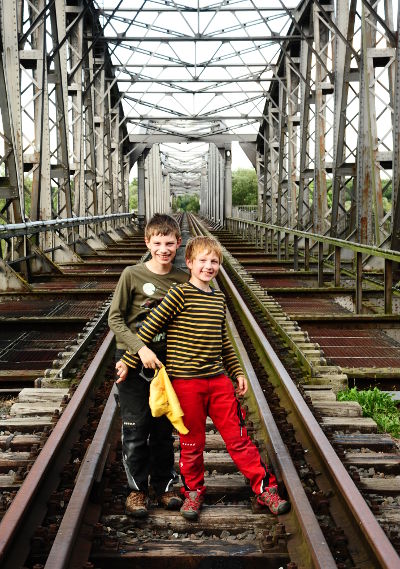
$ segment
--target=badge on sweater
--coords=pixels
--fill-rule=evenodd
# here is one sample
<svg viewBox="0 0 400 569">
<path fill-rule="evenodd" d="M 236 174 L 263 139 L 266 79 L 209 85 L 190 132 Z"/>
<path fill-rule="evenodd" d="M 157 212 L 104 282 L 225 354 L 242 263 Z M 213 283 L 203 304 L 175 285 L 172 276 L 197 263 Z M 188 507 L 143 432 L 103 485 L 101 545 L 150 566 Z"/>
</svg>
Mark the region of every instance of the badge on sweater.
<svg viewBox="0 0 400 569">
<path fill-rule="evenodd" d="M 146 295 L 151 296 L 155 294 L 156 288 L 154 284 L 149 282 L 148 282 L 144 284 L 143 285 L 143 291 Z"/>
</svg>

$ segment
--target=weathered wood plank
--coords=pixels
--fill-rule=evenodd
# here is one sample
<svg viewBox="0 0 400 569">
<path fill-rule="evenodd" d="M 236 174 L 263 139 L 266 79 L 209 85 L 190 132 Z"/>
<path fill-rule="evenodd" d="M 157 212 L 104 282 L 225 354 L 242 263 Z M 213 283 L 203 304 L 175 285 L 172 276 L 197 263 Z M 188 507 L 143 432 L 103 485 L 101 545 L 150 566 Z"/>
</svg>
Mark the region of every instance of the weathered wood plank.
<svg viewBox="0 0 400 569">
<path fill-rule="evenodd" d="M 361 478 L 360 482 L 357 484 L 360 489 L 365 492 L 377 494 L 379 495 L 384 494 L 389 494 L 398 495 L 400 492 L 400 479 L 392 477 L 388 477 L 384 478 Z"/>
<path fill-rule="evenodd" d="M 0 449 L 5 450 L 9 448 L 13 450 L 26 450 L 30 449 L 33 445 L 40 444 L 42 438 L 38 435 L 34 435 L 28 434 L 26 435 L 0 435 Z"/>
<path fill-rule="evenodd" d="M 35 459 L 29 452 L 0 452 L 0 472 L 7 473 L 10 469 L 15 470 L 19 467 L 26 467 L 29 463 L 33 463 Z"/>
<path fill-rule="evenodd" d="M 69 390 L 66 388 L 25 388 L 20 391 L 18 398 L 19 402 L 42 402 L 40 401 L 56 402 L 60 403 L 65 395 L 68 395 Z"/>
<path fill-rule="evenodd" d="M 43 401 L 39 402 L 33 403 L 28 402 L 18 403 L 14 403 L 10 409 L 10 416 L 33 416 L 48 415 L 53 412 L 57 409 L 61 412 L 61 408 L 58 403 L 51 401 Z"/>
<path fill-rule="evenodd" d="M 50 415 L 45 416 L 32 418 L 30 417 L 24 417 L 5 419 L 0 419 L 0 430 L 10 430 L 29 431 L 31 432 L 41 430 L 45 427 L 49 427 L 49 428 L 53 426 Z"/>
<path fill-rule="evenodd" d="M 18 489 L 20 485 L 19 484 L 15 484 L 14 479 L 15 478 L 14 474 L 11 475 L 7 474 L 4 474 L 0 475 L 0 490 L 3 490 L 10 491 Z"/>
<path fill-rule="evenodd" d="M 125 567 L 142 567 L 141 562 L 149 566 L 152 560 L 161 569 L 167 569 L 171 567 L 171 559 L 173 558 L 173 569 L 194 569 L 202 567 L 237 567 L 244 569 L 281 569 L 289 563 L 290 559 L 287 552 L 262 553 L 256 540 L 251 541 L 244 539 L 234 541 L 213 539 L 205 542 L 198 540 L 184 538 L 177 540 L 153 540 L 148 543 L 131 544 L 123 542 L 124 551 L 116 553 L 112 551 L 93 548 L 90 558 L 97 567 L 97 560 L 114 569 L 121 569 Z M 211 562 L 212 557 L 216 560 L 216 564 Z M 234 558 L 228 562 L 227 557 Z"/>
<path fill-rule="evenodd" d="M 375 422 L 371 418 L 363 417 L 353 417 L 349 418 L 343 417 L 322 417 L 322 425 L 330 427 L 337 430 L 342 430 L 359 431 L 365 433 L 372 433 L 377 431 L 377 426 Z"/>
<path fill-rule="evenodd" d="M 370 468 L 372 467 L 379 471 L 382 467 L 386 471 L 390 471 L 391 473 L 400 471 L 400 456 L 396 454 L 391 454 L 375 453 L 371 452 L 367 453 L 358 453 L 346 452 L 344 463 L 348 465 L 352 465 L 364 468 Z"/>
<path fill-rule="evenodd" d="M 253 528 L 266 529 L 278 521 L 276 517 L 269 513 L 254 514 L 248 506 L 238 506 L 204 505 L 201 511 L 198 522 L 196 522 L 196 531 L 211 531 L 215 530 L 222 531 L 236 531 L 251 527 Z M 142 519 L 137 519 L 124 515 L 118 515 L 102 516 L 101 520 L 103 524 L 113 526 L 124 526 L 125 529 L 129 529 L 129 524 L 133 527 L 141 527 L 149 525 L 153 528 L 171 528 L 178 532 L 185 531 L 193 527 L 193 522 L 187 520 L 182 517 L 179 512 L 167 511 L 160 508 L 150 509 L 148 518 Z"/>
<path fill-rule="evenodd" d="M 335 433 L 333 436 L 333 442 L 344 447 L 351 448 L 365 448 L 388 451 L 395 447 L 395 442 L 388 434 L 357 433 L 343 434 Z"/>
<path fill-rule="evenodd" d="M 332 390 L 312 391 L 307 391 L 306 389 L 305 393 L 311 398 L 312 402 L 317 401 L 336 401 L 336 398 L 335 394 Z"/>
<path fill-rule="evenodd" d="M 351 401 L 345 401 L 341 402 L 337 401 L 331 401 L 313 400 L 313 406 L 321 413 L 327 416 L 334 417 L 362 417 L 362 409 L 359 403 Z"/>
</svg>

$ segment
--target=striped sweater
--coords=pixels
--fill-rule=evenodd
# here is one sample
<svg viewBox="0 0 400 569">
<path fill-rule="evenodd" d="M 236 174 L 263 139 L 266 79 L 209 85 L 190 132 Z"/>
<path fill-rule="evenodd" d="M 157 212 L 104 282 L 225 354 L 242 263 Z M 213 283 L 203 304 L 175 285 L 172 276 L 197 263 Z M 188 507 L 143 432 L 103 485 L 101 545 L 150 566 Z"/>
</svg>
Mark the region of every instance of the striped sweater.
<svg viewBox="0 0 400 569">
<path fill-rule="evenodd" d="M 147 344 L 151 342 L 152 338 L 163 328 L 167 327 L 167 352 L 166 369 L 171 378 L 207 378 L 226 372 L 233 380 L 243 373 L 227 333 L 225 315 L 226 306 L 224 294 L 214 289 L 210 292 L 202 291 L 190 283 L 184 283 L 171 288 L 160 304 L 152 310 L 143 322 L 142 326 L 138 332 L 138 336 Z M 138 356 L 126 351 L 122 359 L 129 367 L 136 367 L 140 360 Z"/>
</svg>

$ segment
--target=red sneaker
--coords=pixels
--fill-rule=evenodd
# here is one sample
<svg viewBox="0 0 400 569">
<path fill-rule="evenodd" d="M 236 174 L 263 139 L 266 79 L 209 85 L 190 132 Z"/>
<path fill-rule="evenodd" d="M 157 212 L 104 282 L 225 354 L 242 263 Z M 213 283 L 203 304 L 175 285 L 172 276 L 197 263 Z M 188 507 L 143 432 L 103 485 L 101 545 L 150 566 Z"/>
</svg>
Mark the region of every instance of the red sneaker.
<svg viewBox="0 0 400 569">
<path fill-rule="evenodd" d="M 185 499 L 183 505 L 180 509 L 181 514 L 185 518 L 193 521 L 198 519 L 199 511 L 201 510 L 204 499 L 203 493 L 198 491 L 185 491 L 184 493 Z"/>
<path fill-rule="evenodd" d="M 274 487 L 269 487 L 261 494 L 257 496 L 257 503 L 264 506 L 268 507 L 271 512 L 275 515 L 280 515 L 285 513 L 289 511 L 291 506 L 289 502 L 281 498 L 280 497 L 276 488 Z"/>
</svg>

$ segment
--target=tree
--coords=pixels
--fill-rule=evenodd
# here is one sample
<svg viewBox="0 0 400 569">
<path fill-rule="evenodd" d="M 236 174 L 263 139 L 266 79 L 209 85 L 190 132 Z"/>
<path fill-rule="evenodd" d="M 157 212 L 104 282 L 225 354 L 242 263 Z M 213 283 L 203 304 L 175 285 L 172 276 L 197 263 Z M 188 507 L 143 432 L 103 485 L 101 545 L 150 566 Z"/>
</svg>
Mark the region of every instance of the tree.
<svg viewBox="0 0 400 569">
<path fill-rule="evenodd" d="M 129 211 L 133 210 L 137 211 L 138 205 L 138 182 L 136 178 L 135 178 L 130 182 L 129 187 Z"/>
<path fill-rule="evenodd" d="M 199 196 L 195 194 L 190 195 L 186 194 L 182 196 L 179 196 L 173 200 L 173 206 L 172 208 L 174 212 L 179 211 L 188 211 L 197 213 L 200 209 Z"/>
<path fill-rule="evenodd" d="M 246 169 L 240 168 L 232 172 L 232 205 L 236 206 L 239 205 L 257 205 L 257 176 L 254 169 Z"/>
</svg>

